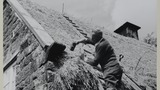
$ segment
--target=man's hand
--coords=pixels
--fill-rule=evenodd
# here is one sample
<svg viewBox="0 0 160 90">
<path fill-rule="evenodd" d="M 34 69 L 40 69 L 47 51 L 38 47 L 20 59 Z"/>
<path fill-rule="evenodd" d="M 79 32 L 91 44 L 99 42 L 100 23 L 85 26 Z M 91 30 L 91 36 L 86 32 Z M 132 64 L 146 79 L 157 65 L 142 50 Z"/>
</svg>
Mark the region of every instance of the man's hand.
<svg viewBox="0 0 160 90">
<path fill-rule="evenodd" d="M 73 42 L 70 49 L 72 52 L 74 50 L 77 44 L 77 42 Z"/>
</svg>

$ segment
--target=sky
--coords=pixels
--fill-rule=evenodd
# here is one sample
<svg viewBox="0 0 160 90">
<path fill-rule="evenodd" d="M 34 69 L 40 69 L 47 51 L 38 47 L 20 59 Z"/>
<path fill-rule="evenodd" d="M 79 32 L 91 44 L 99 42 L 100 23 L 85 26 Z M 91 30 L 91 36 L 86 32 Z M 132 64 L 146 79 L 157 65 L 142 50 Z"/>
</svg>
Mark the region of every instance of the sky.
<svg viewBox="0 0 160 90">
<path fill-rule="evenodd" d="M 157 16 L 157 12 L 156 14 L 157 8 L 157 0 L 31 0 L 39 4 L 60 12 L 62 12 L 62 7 L 64 2 L 64 12 L 68 14 L 84 21 L 88 22 L 104 27 L 111 32 L 112 32 L 115 30 L 127 21 L 132 23 L 141 27 L 140 31 L 139 29 L 138 31 L 140 39 L 141 39 L 147 35 L 148 33 L 155 32 L 155 37 L 156 35 L 156 31 L 157 25 L 156 27 L 157 21 L 156 22 Z"/>
</svg>

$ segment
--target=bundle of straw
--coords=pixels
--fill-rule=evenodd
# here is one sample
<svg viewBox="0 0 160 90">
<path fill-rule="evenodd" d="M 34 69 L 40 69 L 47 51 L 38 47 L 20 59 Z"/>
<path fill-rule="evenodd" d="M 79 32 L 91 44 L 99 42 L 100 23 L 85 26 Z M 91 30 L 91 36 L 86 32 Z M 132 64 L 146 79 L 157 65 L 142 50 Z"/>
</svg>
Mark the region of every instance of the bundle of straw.
<svg viewBox="0 0 160 90">
<path fill-rule="evenodd" d="M 52 89 L 55 90 L 101 90 L 103 89 L 99 86 L 101 86 L 101 82 L 100 82 L 98 77 L 103 75 L 99 72 L 95 70 L 89 65 L 81 60 L 79 59 L 81 58 L 70 58 L 70 60 L 68 60 L 65 62 L 64 63 L 62 67 L 61 67 L 57 70 L 55 76 L 54 74 L 54 78 L 52 82 Z"/>
</svg>

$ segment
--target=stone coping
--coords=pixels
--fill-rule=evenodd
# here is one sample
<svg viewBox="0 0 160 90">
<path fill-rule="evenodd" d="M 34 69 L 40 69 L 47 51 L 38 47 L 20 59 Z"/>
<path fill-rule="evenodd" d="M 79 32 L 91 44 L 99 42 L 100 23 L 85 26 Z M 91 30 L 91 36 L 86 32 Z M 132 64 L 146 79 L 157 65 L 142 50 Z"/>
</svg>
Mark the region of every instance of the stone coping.
<svg viewBox="0 0 160 90">
<path fill-rule="evenodd" d="M 7 0 L 10 5 L 11 5 L 12 9 L 14 9 L 18 15 L 26 24 L 30 29 L 32 32 L 36 37 L 42 46 L 43 48 L 47 46 L 50 46 L 53 42 L 54 44 L 54 41 L 51 36 L 47 33 L 41 25 L 34 19 L 33 18 L 19 3 L 17 0 Z"/>
</svg>

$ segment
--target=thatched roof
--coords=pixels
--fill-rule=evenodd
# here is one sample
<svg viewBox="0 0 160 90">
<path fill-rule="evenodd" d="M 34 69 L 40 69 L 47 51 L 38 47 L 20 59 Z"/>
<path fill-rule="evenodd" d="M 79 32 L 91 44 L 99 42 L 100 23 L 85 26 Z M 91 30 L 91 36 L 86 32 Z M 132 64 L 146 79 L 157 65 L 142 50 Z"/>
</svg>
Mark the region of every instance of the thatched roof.
<svg viewBox="0 0 160 90">
<path fill-rule="evenodd" d="M 156 52 L 157 54 L 156 48 L 142 42 L 134 39 L 121 36 L 117 34 L 113 33 L 110 32 L 105 29 L 102 28 L 104 33 L 104 37 L 109 41 L 115 50 L 117 57 L 121 54 L 125 55 L 122 61 L 124 68 L 128 75 L 132 77 L 139 85 L 145 86 L 149 86 L 153 88 L 157 87 L 156 86 L 156 77 L 157 79 L 156 72 L 156 58 L 157 60 Z M 70 52 L 69 49 L 72 42 L 76 40 L 84 38 L 82 34 L 79 33 L 75 27 L 64 18 L 62 14 L 58 12 L 39 5 L 29 1 L 30 0 L 18 0 L 21 4 L 32 16 L 50 35 L 55 41 L 60 42 L 67 46 L 66 52 Z M 71 62 L 75 60 L 69 60 L 69 61 L 65 63 L 72 63 L 70 64 L 64 64 L 64 67 L 68 68 L 67 72 L 66 69 L 62 67 L 59 72 L 58 76 L 59 75 L 63 77 L 68 74 L 75 73 L 73 74 L 77 75 L 77 70 L 73 70 L 74 68 L 70 68 L 73 63 L 77 63 L 74 66 L 76 68 L 74 69 L 79 69 L 78 66 L 77 62 Z M 97 27 L 94 26 L 87 23 L 87 24 L 75 18 L 68 15 L 78 26 L 88 34 L 90 34 L 91 31 L 96 29 Z M 85 72 L 86 68 L 88 68 L 88 65 L 84 64 L 87 65 L 83 67 L 82 71 L 78 71 L 84 73 L 84 74 L 79 76 L 84 76 L 88 77 L 89 74 L 93 74 L 93 78 L 95 78 L 93 73 L 92 73 L 90 69 L 88 73 Z M 75 54 L 75 58 L 83 52 L 78 51 L 81 50 L 80 45 L 75 52 L 76 56 Z M 92 46 L 88 46 L 87 49 L 92 52 L 94 51 L 94 47 L 93 49 Z M 96 86 L 96 78 L 94 82 Z M 62 75 L 59 73 L 64 73 L 64 75 Z M 73 79 L 70 77 L 68 77 L 68 79 Z M 84 78 L 83 78 L 81 79 L 88 80 Z M 138 61 L 140 63 L 137 65 Z M 89 81 L 85 81 L 83 82 L 87 82 Z M 66 86 L 69 87 L 69 86 L 70 85 Z"/>
</svg>

